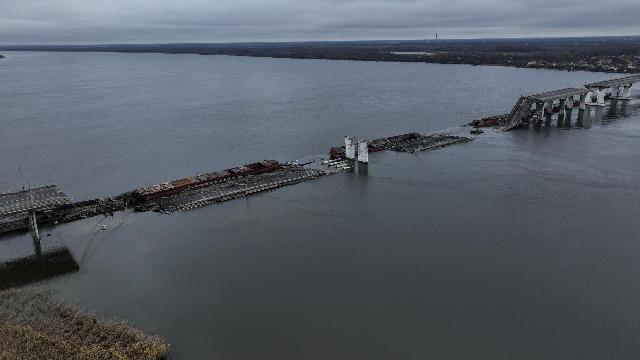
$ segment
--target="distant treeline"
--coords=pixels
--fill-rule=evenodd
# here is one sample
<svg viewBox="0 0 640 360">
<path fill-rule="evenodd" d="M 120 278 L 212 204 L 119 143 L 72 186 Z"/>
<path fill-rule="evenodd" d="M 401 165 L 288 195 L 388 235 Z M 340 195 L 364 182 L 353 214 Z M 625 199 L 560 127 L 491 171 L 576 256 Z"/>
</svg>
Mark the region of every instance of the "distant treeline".
<svg viewBox="0 0 640 360">
<path fill-rule="evenodd" d="M 0 46 L 1 51 L 54 51 L 150 53 L 222 55 L 285 58 L 372 61 L 413 62 L 454 64 L 491 65 L 613 72 L 640 72 L 640 36 L 628 37 L 553 38 L 513 39 L 449 40 L 375 41 L 315 42 L 278 43 L 180 44 L 123 44 L 101 45 L 44 45 Z"/>
</svg>

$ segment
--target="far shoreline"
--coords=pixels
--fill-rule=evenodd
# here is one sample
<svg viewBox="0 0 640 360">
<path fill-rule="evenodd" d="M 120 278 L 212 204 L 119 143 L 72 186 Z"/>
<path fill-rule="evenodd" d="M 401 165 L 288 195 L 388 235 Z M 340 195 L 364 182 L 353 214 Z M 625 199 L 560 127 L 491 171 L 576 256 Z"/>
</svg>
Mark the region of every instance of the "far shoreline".
<svg viewBox="0 0 640 360">
<path fill-rule="evenodd" d="M 0 51 L 96 52 L 220 55 L 269 58 L 335 60 L 379 62 L 449 64 L 481 66 L 501 66 L 505 67 L 610 73 L 640 73 L 640 36 L 622 37 L 542 38 L 463 40 L 397 40 L 294 42 L 264 43 L 203 43 L 143 44 L 65 45 L 0 45 Z"/>
</svg>

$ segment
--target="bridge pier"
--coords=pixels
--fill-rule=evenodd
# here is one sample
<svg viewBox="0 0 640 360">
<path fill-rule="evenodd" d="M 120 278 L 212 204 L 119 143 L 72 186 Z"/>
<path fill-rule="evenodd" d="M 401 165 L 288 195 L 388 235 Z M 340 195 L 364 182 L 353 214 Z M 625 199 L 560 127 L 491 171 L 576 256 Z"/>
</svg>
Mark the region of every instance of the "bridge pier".
<svg viewBox="0 0 640 360">
<path fill-rule="evenodd" d="M 356 149 L 355 138 L 349 137 L 350 136 L 345 136 L 345 157 L 348 159 L 355 160 L 356 156 Z"/>
<path fill-rule="evenodd" d="M 612 86 L 611 89 L 610 99 L 618 99 L 619 95 L 621 91 L 620 90 L 620 86 Z"/>
<path fill-rule="evenodd" d="M 591 113 L 592 111 L 591 106 L 587 106 L 587 107 L 584 112 L 583 118 L 581 123 L 583 128 L 586 129 L 587 129 L 591 128 L 592 122 Z"/>
<path fill-rule="evenodd" d="M 600 89 L 598 88 L 593 91 L 596 97 L 596 103 L 592 105 L 599 106 L 606 106 L 605 97 L 606 94 L 605 89 Z"/>
<path fill-rule="evenodd" d="M 562 127 L 564 121 L 565 113 L 565 105 L 566 99 L 560 99 L 559 110 L 559 111 L 557 119 L 557 127 Z"/>
<path fill-rule="evenodd" d="M 631 100 L 631 90 L 632 84 L 629 84 L 625 86 L 624 89 L 622 96 L 623 96 L 624 100 Z"/>
<path fill-rule="evenodd" d="M 565 114 L 562 125 L 563 128 L 571 128 L 572 116 L 572 112 L 574 104 L 573 105 L 574 101 L 573 96 L 569 97 L 565 100 Z"/>
<path fill-rule="evenodd" d="M 629 100 L 631 99 L 630 92 L 632 84 L 625 84 L 627 85 L 623 85 L 616 87 L 618 88 L 612 88 L 612 93 L 611 97 L 612 99 L 623 100 Z M 615 96 L 614 94 L 615 91 Z"/>
<path fill-rule="evenodd" d="M 550 100 L 545 103 L 544 112 L 545 127 L 550 127 L 551 125 L 553 113 L 553 100 Z"/>
<path fill-rule="evenodd" d="M 587 94 L 582 94 L 584 95 L 580 95 L 580 99 L 578 115 L 576 126 L 577 127 L 583 127 L 583 121 L 585 114 L 587 110 L 586 102 Z"/>
</svg>

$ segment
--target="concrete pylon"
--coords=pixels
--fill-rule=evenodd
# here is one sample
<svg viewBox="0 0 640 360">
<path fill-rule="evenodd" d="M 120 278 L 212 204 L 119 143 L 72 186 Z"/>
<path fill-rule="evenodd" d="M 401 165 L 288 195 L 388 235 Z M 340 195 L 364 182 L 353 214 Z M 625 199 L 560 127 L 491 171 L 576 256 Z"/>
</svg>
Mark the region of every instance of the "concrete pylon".
<svg viewBox="0 0 640 360">
<path fill-rule="evenodd" d="M 557 121 L 557 127 L 562 127 L 563 121 L 564 123 L 565 111 L 565 105 L 566 99 L 560 99 L 559 110 Z"/>
<path fill-rule="evenodd" d="M 583 95 L 580 95 L 579 105 L 579 109 L 583 110 L 586 109 L 586 105 L 587 95 L 585 94 L 581 94 Z"/>
<path fill-rule="evenodd" d="M 583 114 L 583 117 L 581 121 L 581 124 L 584 129 L 588 129 L 591 128 L 592 124 L 591 111 L 591 106 L 587 106 Z"/>
<path fill-rule="evenodd" d="M 605 97 L 606 94 L 605 89 L 596 89 L 595 88 L 594 93 L 596 96 L 596 103 L 592 105 L 601 106 L 606 106 Z"/>
<path fill-rule="evenodd" d="M 355 160 L 356 154 L 355 139 L 351 137 L 347 136 L 345 136 L 345 157 L 348 159 Z"/>
<path fill-rule="evenodd" d="M 617 99 L 619 95 L 620 91 L 620 86 L 614 86 L 616 87 L 611 87 L 611 93 L 610 98 L 613 99 Z"/>
<path fill-rule="evenodd" d="M 585 115 L 588 110 L 586 109 L 579 109 L 578 114 L 576 125 L 576 127 L 581 128 L 583 127 L 583 121 L 585 117 Z"/>
<path fill-rule="evenodd" d="M 584 94 L 580 95 L 579 109 L 577 121 L 576 126 L 581 128 L 582 126 L 583 128 L 583 122 L 585 114 L 586 111 L 590 111 L 587 107 L 586 102 L 587 98 L 587 94 Z"/>
<path fill-rule="evenodd" d="M 545 103 L 544 110 L 544 114 L 545 126 L 550 128 L 552 119 L 553 111 L 553 100 L 550 100 Z"/>
<path fill-rule="evenodd" d="M 574 107 L 573 100 L 574 102 L 573 97 L 570 97 L 566 99 L 565 104 L 565 114 L 562 125 L 563 128 L 569 128 L 571 127 L 572 115 L 573 105 Z"/>
<path fill-rule="evenodd" d="M 631 100 L 631 90 L 632 84 L 630 84 L 622 86 L 619 92 L 619 99 L 624 100 Z"/>
<path fill-rule="evenodd" d="M 364 163 L 368 163 L 368 144 L 366 140 L 359 140 L 358 143 L 357 154 L 357 158 L 358 162 Z"/>
</svg>

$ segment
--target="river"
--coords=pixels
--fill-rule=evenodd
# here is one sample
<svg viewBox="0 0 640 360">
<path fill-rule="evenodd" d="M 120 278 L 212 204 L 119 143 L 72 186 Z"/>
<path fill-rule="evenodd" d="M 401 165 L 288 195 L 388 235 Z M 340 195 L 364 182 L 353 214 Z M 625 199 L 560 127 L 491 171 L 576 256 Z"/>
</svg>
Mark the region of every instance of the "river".
<svg viewBox="0 0 640 360">
<path fill-rule="evenodd" d="M 106 316 L 116 316 L 169 341 L 174 359 L 225 359 L 542 359 L 635 359 L 640 352 L 640 181 L 640 99 L 636 89 L 627 107 L 608 110 L 587 129 L 531 129 L 506 133 L 490 130 L 470 143 L 416 155 L 390 152 L 371 154 L 367 174 L 345 173 L 214 206 L 172 215 L 122 213 L 47 229 L 44 245 L 69 247 L 81 271 L 44 282 L 59 297 Z M 0 67 L 0 192 L 21 187 L 20 172 L 29 176 L 32 184 L 58 183 L 77 200 L 116 194 L 136 187 L 263 159 L 300 160 L 319 158 L 346 136 L 379 137 L 414 131 L 468 135 L 469 128 L 459 127 L 475 118 L 508 112 L 520 95 L 574 86 L 617 76 L 609 74 L 455 65 L 302 60 L 189 55 L 90 53 L 5 52 Z M 32 253 L 28 235 L 0 239 L 0 260 Z"/>
</svg>

